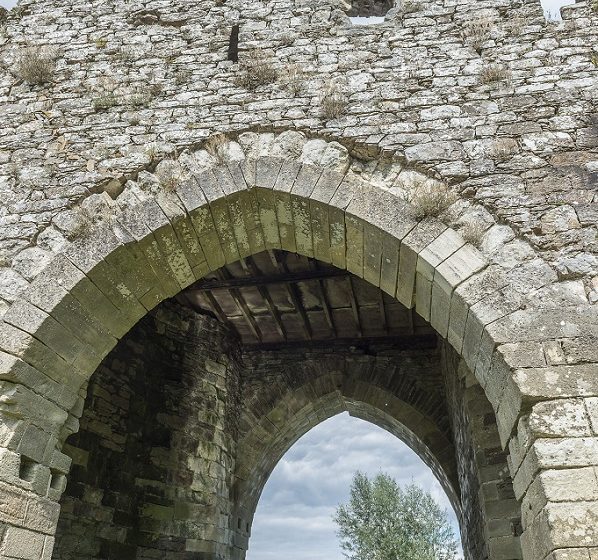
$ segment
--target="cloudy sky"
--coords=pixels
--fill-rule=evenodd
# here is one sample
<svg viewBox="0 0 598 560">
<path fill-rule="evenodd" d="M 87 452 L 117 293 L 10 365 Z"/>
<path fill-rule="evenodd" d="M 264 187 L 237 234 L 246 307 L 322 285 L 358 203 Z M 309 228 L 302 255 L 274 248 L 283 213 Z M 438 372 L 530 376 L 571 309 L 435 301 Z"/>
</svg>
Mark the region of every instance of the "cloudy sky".
<svg viewBox="0 0 598 560">
<path fill-rule="evenodd" d="M 255 516 L 247 560 L 341 560 L 343 556 L 339 547 L 332 516 L 338 504 L 347 501 L 353 473 L 358 469 L 372 476 L 381 471 L 387 472 L 402 484 L 416 483 L 431 492 L 444 509 L 449 510 L 454 530 L 458 536 L 456 519 L 446 496 L 432 473 L 410 449 L 398 439 L 381 428 L 343 413 L 319 425 L 298 441 L 278 464 L 266 485 Z"/>
</svg>

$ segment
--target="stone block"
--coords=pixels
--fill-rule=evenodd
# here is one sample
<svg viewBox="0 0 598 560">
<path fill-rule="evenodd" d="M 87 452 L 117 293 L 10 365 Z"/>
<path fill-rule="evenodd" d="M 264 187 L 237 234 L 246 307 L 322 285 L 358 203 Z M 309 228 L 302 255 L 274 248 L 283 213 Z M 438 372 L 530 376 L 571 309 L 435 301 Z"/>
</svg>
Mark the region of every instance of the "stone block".
<svg viewBox="0 0 598 560">
<path fill-rule="evenodd" d="M 418 256 L 417 273 L 420 274 L 429 281 L 433 280 L 436 269 L 452 255 L 466 244 L 454 230 L 447 228 L 430 243 L 422 249 Z M 444 271 L 448 274 L 450 271 L 450 266 Z"/>
<path fill-rule="evenodd" d="M 0 472 L 2 473 L 2 477 L 6 479 L 8 477 L 18 477 L 19 473 L 20 461 L 20 455 L 8 449 L 4 448 L 0 448 Z"/>
<path fill-rule="evenodd" d="M 291 252 L 297 252 L 297 247 L 295 237 L 295 228 L 293 218 L 292 202 L 290 193 L 279 191 L 275 191 L 275 205 L 279 235 L 282 249 Z"/>
<path fill-rule="evenodd" d="M 39 463 L 44 460 L 48 446 L 53 443 L 51 434 L 39 428 L 32 424 L 30 424 L 27 428 L 18 448 L 18 452 L 32 460 Z"/>
<path fill-rule="evenodd" d="M 360 219 L 346 214 L 345 220 L 346 238 L 346 269 L 360 278 L 364 278 L 364 222 Z"/>
<path fill-rule="evenodd" d="M 242 213 L 249 246 L 250 254 L 256 254 L 266 249 L 264 229 L 260 220 L 260 212 L 261 210 L 257 195 L 257 189 L 252 189 L 249 191 L 243 192 L 238 196 L 241 214 Z"/>
<path fill-rule="evenodd" d="M 592 430 L 594 435 L 598 435 L 598 397 L 585 398 L 584 400 L 586 408 L 590 421 Z"/>
<path fill-rule="evenodd" d="M 41 560 L 51 560 L 55 541 L 54 537 L 48 536 L 45 537 L 44 548 Z"/>
<path fill-rule="evenodd" d="M 240 258 L 245 258 L 253 254 L 249 238 L 249 234 L 246 226 L 245 213 L 247 193 L 227 195 L 227 200 L 228 214 L 233 235 Z"/>
<path fill-rule="evenodd" d="M 359 179 L 351 175 L 346 175 L 340 185 L 339 185 L 329 203 L 330 206 L 334 208 L 346 212 L 354 197 L 358 195 L 360 191 L 364 186 L 364 183 Z"/>
<path fill-rule="evenodd" d="M 521 548 L 519 539 L 514 539 L 512 535 L 506 535 L 504 536 L 490 537 L 488 540 L 488 547 L 489 557 L 493 560 L 511 560 L 515 558 L 521 558 Z"/>
<path fill-rule="evenodd" d="M 10 484 L 4 482 L 0 482 L 0 521 L 6 522 L 10 524 L 21 525 L 24 523 L 29 499 L 31 495 L 23 489 L 16 487 L 14 483 Z M 13 476 L 11 471 L 9 477 Z"/>
<path fill-rule="evenodd" d="M 241 162 L 235 161 L 226 161 L 223 167 L 213 169 L 218 179 L 222 175 L 229 176 L 232 183 L 231 185 L 226 180 L 224 189 L 226 194 L 239 193 L 255 187 L 255 178 L 254 183 L 251 187 L 247 184 L 243 171 L 247 164 L 251 164 L 246 159 Z"/>
<path fill-rule="evenodd" d="M 2 555 L 21 560 L 40 560 L 42 557 L 45 541 L 44 535 L 18 527 L 8 527 L 4 539 L 2 547 Z"/>
<path fill-rule="evenodd" d="M 27 512 L 24 523 L 25 528 L 48 535 L 54 535 L 60 514 L 60 506 L 57 502 L 37 497 L 32 497 L 29 501 Z"/>
<path fill-rule="evenodd" d="M 199 187 L 202 191 L 206 199 L 209 204 L 224 199 L 226 195 L 220 183 L 214 174 L 213 168 L 209 168 L 201 171 L 195 176 Z"/>
<path fill-rule="evenodd" d="M 305 198 L 297 196 L 292 192 L 290 198 L 294 229 L 294 234 L 297 253 L 312 258 L 314 257 L 314 253 L 312 229 L 312 218 L 309 200 Z"/>
<path fill-rule="evenodd" d="M 524 550 L 531 552 L 531 559 L 544 559 L 549 554 L 556 550 L 569 548 L 576 549 L 582 545 L 589 548 L 598 547 L 598 502 L 567 502 L 563 503 L 548 503 L 522 535 L 522 543 Z"/>
<path fill-rule="evenodd" d="M 345 174 L 324 168 L 310 196 L 310 200 L 325 204 L 328 204 L 333 197 L 339 186 L 345 178 Z"/>
<path fill-rule="evenodd" d="M 92 371 L 94 366 L 102 360 L 98 353 L 102 351 L 101 341 L 98 337 L 99 348 L 85 344 L 79 339 L 76 334 L 67 330 L 47 313 L 23 300 L 16 300 L 6 314 L 4 320 L 8 323 L 30 334 L 45 344 L 52 350 L 70 364 L 74 364 L 78 369 Z"/>
<path fill-rule="evenodd" d="M 208 205 L 204 205 L 193 211 L 190 216 L 199 241 L 207 261 L 210 270 L 215 270 L 223 266 L 226 261 L 224 253 L 220 243 L 220 239 L 215 224 L 211 209 Z"/>
<path fill-rule="evenodd" d="M 453 291 L 463 282 L 483 268 L 486 264 L 480 253 L 469 245 L 464 245 L 449 257 L 436 268 L 433 279 L 430 323 L 442 337 L 447 337 Z"/>
<path fill-rule="evenodd" d="M 598 501 L 598 480 L 594 466 L 593 467 L 576 468 L 541 471 L 536 477 L 523 497 L 521 507 L 523 528 L 529 527 L 548 502 L 571 502 Z"/>
<path fill-rule="evenodd" d="M 346 227 L 345 220 L 345 212 L 337 208 L 328 207 L 328 218 L 330 230 L 330 252 L 332 264 L 338 268 L 342 269 L 346 269 L 347 265 L 346 259 L 347 253 Z"/>
<path fill-rule="evenodd" d="M 186 210 L 181 207 L 177 199 L 176 204 L 171 195 L 163 195 L 157 199 L 161 208 L 171 223 L 177 240 L 183 252 L 185 258 L 192 270 L 206 265 L 206 258 L 199 242 L 192 222 Z M 158 303 L 168 296 L 160 294 L 158 297 Z M 149 268 L 144 262 L 143 265 L 136 268 L 140 269 Z M 152 283 L 157 284 L 157 277 Z"/>
<path fill-rule="evenodd" d="M 598 393 L 598 381 L 595 375 L 595 368 L 593 364 L 580 364 L 576 366 L 554 366 L 542 368 L 521 368 L 514 371 L 512 377 L 504 387 L 498 412 L 505 427 L 514 425 L 524 403 L 528 403 L 543 400 L 550 400 L 569 397 L 590 396 Z"/>
<path fill-rule="evenodd" d="M 435 221 L 422 220 L 403 239 L 400 248 L 397 288 L 396 298 L 404 305 L 408 308 L 412 308 L 415 303 L 416 271 L 419 253 L 429 244 L 446 230 L 446 226 Z"/>
<path fill-rule="evenodd" d="M 259 224 L 263 235 L 264 245 L 266 249 L 276 249 L 281 247 L 280 235 L 277 221 L 276 206 L 276 196 L 272 190 L 260 188 L 253 189 L 255 197 L 259 219 Z"/>
<path fill-rule="evenodd" d="M 21 418 L 35 423 L 40 426 L 44 426 L 45 430 L 49 433 L 53 432 L 57 433 L 65 421 L 68 415 L 66 411 L 49 400 L 44 398 L 22 385 L 12 383 L 5 381 L 0 381 L 0 393 L 3 397 L 0 403 L 0 411 L 15 418 Z"/>
<path fill-rule="evenodd" d="M 242 166 L 244 178 L 249 188 L 253 186 L 268 189 L 273 189 L 275 185 L 284 185 L 284 189 L 290 191 L 299 169 L 299 164 L 293 161 L 293 165 L 288 165 L 288 161 L 281 158 L 271 157 L 261 157 L 254 161 L 246 160 Z M 280 184 L 278 181 L 279 175 L 282 173 Z M 284 170 L 282 169 L 284 164 Z"/>
<path fill-rule="evenodd" d="M 206 198 L 199 186 L 197 179 L 193 176 L 181 182 L 177 185 L 176 193 L 185 208 L 187 214 L 191 214 L 195 210 L 207 204 Z"/>
<path fill-rule="evenodd" d="M 572 548 L 568 549 L 555 550 L 546 557 L 546 560 L 594 560 L 590 554 L 590 550 L 586 548 Z"/>
<path fill-rule="evenodd" d="M 550 439 L 544 438 L 535 440 L 530 446 L 525 458 L 513 479 L 513 484 L 516 496 L 519 500 L 525 493 L 539 471 L 547 469 L 578 468 L 598 465 L 598 438 L 566 438 Z"/>
<path fill-rule="evenodd" d="M 584 405 L 583 399 L 561 399 L 538 403 L 533 406 L 529 418 L 528 426 L 531 433 L 532 437 L 583 437 L 592 435 L 587 414 Z"/>
<path fill-rule="evenodd" d="M 314 257 L 319 260 L 326 263 L 331 263 L 332 259 L 331 252 L 330 227 L 328 207 L 313 200 L 309 201 L 310 207 L 312 236 L 313 242 Z"/>
<path fill-rule="evenodd" d="M 72 386 L 73 378 L 69 381 L 67 372 L 75 369 L 49 348 L 28 334 L 6 323 L 0 323 L 0 348 L 8 354 L 18 357 L 38 370 L 42 371 L 52 379 L 58 383 L 62 383 L 67 382 L 69 386 Z"/>
<path fill-rule="evenodd" d="M 282 193 L 290 193 L 297 177 L 302 166 L 300 162 L 293 160 L 285 159 L 280 166 L 277 161 L 271 161 L 269 165 L 265 165 L 263 170 L 260 168 L 260 174 L 263 178 L 259 186 L 266 185 L 267 188 L 272 188 L 274 191 Z M 276 169 L 277 171 L 276 178 L 274 184 L 270 187 L 267 187 L 269 185 Z M 260 161 L 260 165 L 264 165 L 267 161 Z M 269 167 L 267 172 L 265 167 Z"/>
</svg>

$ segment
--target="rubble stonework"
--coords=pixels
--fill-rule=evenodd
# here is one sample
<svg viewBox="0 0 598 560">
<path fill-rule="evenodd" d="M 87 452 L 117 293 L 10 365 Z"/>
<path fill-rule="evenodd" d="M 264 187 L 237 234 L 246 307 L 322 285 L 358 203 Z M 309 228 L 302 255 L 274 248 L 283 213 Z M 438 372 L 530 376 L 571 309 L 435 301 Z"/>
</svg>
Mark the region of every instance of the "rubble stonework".
<svg viewBox="0 0 598 560">
<path fill-rule="evenodd" d="M 211 271 L 267 249 L 295 252 L 345 269 L 376 286 L 428 321 L 444 341 L 446 384 L 446 407 L 453 445 L 462 450 L 455 474 L 472 544 L 468 554 L 486 554 L 493 560 L 513 560 L 519 533 L 523 560 L 595 560 L 598 556 L 598 244 L 597 6 L 589 0 L 562 9 L 563 22 L 545 22 L 537 0 L 398 0 L 380 25 L 355 27 L 347 16 L 372 4 L 325 1 L 161 1 L 145 6 L 124 1 L 104 2 L 23 0 L 0 21 L 0 193 L 0 350 L 0 559 L 51 559 L 60 507 L 72 460 L 65 445 L 91 413 L 87 384 L 101 387 L 101 363 L 147 313 Z M 422 214 L 421 192 L 446 197 L 436 216 Z M 500 457 L 495 438 L 507 455 L 509 473 L 484 468 L 484 457 Z M 185 553 L 212 559 L 228 552 L 190 549 Z M 521 507 L 520 526 L 514 520 L 511 492 Z M 230 426 L 242 401 L 225 415 Z M 501 498 L 489 511 L 487 497 Z M 247 530 L 236 537 L 246 547 Z"/>
</svg>

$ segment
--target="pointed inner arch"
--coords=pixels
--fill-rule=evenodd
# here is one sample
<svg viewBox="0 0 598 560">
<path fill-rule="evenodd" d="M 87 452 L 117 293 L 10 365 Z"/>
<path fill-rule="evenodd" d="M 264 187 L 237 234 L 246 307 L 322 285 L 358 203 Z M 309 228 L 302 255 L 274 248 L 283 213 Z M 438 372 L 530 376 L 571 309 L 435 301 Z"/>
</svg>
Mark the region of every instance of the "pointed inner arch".
<svg viewBox="0 0 598 560">
<path fill-rule="evenodd" d="M 322 422 L 299 439 L 279 461 L 265 486 L 257 508 L 247 555 L 248 560 L 273 560 L 280 557 L 281 551 L 289 558 L 298 560 L 307 557 L 336 559 L 341 556 L 333 515 L 339 504 L 348 502 L 351 479 L 357 470 L 372 478 L 382 472 L 392 476 L 401 486 L 415 484 L 429 492 L 443 510 L 447 509 L 447 520 L 453 530 L 456 540 L 460 543 L 458 521 L 452 504 L 432 473 L 413 450 L 385 429 L 369 421 L 341 413 Z"/>
</svg>

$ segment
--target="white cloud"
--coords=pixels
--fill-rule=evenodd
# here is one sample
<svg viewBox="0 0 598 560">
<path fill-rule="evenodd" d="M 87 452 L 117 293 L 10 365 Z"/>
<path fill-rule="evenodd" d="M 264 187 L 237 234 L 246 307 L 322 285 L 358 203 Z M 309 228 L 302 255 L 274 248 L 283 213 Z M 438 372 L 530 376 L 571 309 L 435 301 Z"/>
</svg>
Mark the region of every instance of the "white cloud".
<svg viewBox="0 0 598 560">
<path fill-rule="evenodd" d="M 335 533 L 336 527 L 331 519 L 338 504 L 347 501 L 353 473 L 358 469 L 372 476 L 381 471 L 387 472 L 403 485 L 414 481 L 429 491 L 450 513 L 453 525 L 458 535 L 456 519 L 444 492 L 432 473 L 408 447 L 388 432 L 364 421 L 342 414 L 319 425 L 298 441 L 281 460 L 267 483 L 256 513 L 247 560 L 278 560 L 283 557 L 287 560 L 339 560 L 343 558 Z"/>
</svg>

